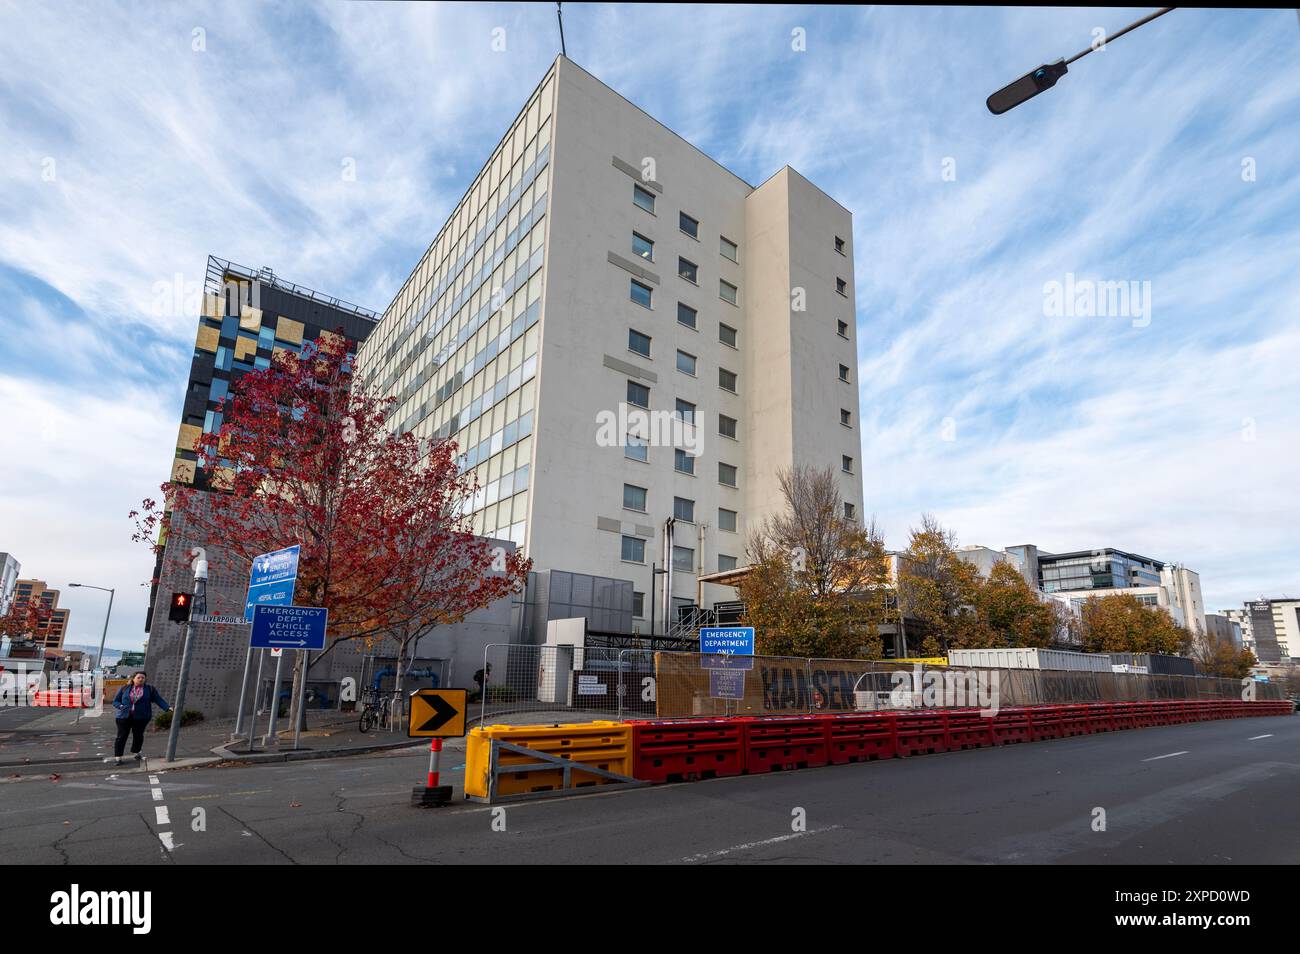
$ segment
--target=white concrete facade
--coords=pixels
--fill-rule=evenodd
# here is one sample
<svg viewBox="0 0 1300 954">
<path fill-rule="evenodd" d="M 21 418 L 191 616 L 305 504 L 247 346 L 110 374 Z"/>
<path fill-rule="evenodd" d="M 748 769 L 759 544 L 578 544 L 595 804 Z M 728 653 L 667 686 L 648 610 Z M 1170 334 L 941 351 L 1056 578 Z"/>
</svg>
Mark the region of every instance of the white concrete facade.
<svg viewBox="0 0 1300 954">
<path fill-rule="evenodd" d="M 787 166 L 755 189 L 562 56 L 547 75 L 358 355 L 360 372 L 400 399 L 392 426 L 456 439 L 484 489 L 474 508 L 474 532 L 515 540 L 540 568 L 632 579 L 643 621 L 650 616 L 653 564 L 671 563 L 672 600 L 696 601 L 697 575 L 744 564 L 747 533 L 782 504 L 776 474 L 795 463 L 834 468 L 842 496 L 857 520 L 863 513 L 851 214 Z M 702 603 L 732 597 L 733 590 L 706 586 Z M 626 449 L 628 431 L 649 446 Z M 661 590 L 657 616 L 669 605 Z"/>
</svg>

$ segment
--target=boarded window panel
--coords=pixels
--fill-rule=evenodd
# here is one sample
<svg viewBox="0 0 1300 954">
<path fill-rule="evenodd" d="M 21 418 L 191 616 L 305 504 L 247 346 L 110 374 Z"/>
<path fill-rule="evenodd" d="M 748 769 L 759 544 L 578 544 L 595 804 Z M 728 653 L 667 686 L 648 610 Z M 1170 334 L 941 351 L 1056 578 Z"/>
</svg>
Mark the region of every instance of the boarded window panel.
<svg viewBox="0 0 1300 954">
<path fill-rule="evenodd" d="M 260 329 L 263 315 L 262 310 L 248 305 L 242 305 L 240 313 L 240 327 L 244 330 L 256 331 Z"/>
<path fill-rule="evenodd" d="M 196 347 L 202 350 L 214 353 L 218 347 L 219 337 L 219 329 L 205 325 L 201 325 L 198 329 L 196 340 Z"/>
<path fill-rule="evenodd" d="M 303 323 L 284 317 L 280 317 L 277 322 L 276 333 L 276 339 L 293 344 L 301 344 L 303 340 L 304 327 Z"/>
<path fill-rule="evenodd" d="M 236 339 L 235 346 L 235 359 L 238 361 L 250 360 L 256 354 L 257 344 L 256 340 L 240 336 Z"/>
<path fill-rule="evenodd" d="M 202 428 L 193 425 L 181 424 L 177 441 L 177 449 L 181 450 L 194 451 L 197 438 L 202 434 Z"/>
<path fill-rule="evenodd" d="M 172 480 L 179 483 L 191 484 L 194 482 L 196 463 L 179 458 L 174 461 L 172 476 Z"/>
</svg>

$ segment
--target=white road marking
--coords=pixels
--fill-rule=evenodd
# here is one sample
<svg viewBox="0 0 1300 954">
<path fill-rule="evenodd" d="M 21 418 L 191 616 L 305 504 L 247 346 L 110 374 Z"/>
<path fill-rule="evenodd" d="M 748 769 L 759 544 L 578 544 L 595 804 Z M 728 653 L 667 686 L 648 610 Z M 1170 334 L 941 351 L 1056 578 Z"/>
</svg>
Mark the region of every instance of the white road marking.
<svg viewBox="0 0 1300 954">
<path fill-rule="evenodd" d="M 797 832 L 768 839 L 735 846 L 711 852 L 694 855 L 681 859 L 682 863 L 690 863 L 708 860 L 724 856 L 733 852 L 751 849 L 784 842 L 798 838 L 841 829 L 840 825 L 834 825 L 826 828 L 816 829 L 811 831 Z"/>
<path fill-rule="evenodd" d="M 148 777 L 150 784 L 156 786 L 160 784 L 159 779 L 157 775 L 149 775 Z"/>
<path fill-rule="evenodd" d="M 160 832 L 159 835 L 160 840 L 168 852 L 174 850 L 173 837 L 172 832 Z"/>
<path fill-rule="evenodd" d="M 162 790 L 159 788 L 155 787 L 151 789 L 153 799 L 156 801 L 162 801 L 164 796 Z"/>
<path fill-rule="evenodd" d="M 169 816 L 167 807 L 164 805 L 160 805 L 155 807 L 156 815 L 156 822 L 159 826 L 168 825 L 170 824 Z"/>
<path fill-rule="evenodd" d="M 1273 734 L 1267 734 L 1249 738 L 1248 741 L 1253 741 L 1273 737 Z"/>
<path fill-rule="evenodd" d="M 1152 761 L 1188 754 L 1187 750 L 1176 752 L 1141 760 L 1144 762 Z"/>
</svg>

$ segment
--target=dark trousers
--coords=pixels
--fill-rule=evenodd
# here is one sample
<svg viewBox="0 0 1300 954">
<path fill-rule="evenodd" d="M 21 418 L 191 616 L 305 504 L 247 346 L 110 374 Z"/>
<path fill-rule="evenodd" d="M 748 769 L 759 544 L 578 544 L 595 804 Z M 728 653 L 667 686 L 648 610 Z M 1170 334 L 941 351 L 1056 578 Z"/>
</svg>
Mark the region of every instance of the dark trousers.
<svg viewBox="0 0 1300 954">
<path fill-rule="evenodd" d="M 149 719 L 120 719 L 116 721 L 117 734 L 114 746 L 114 755 L 119 758 L 123 755 L 128 734 L 132 735 L 132 745 L 131 750 L 133 754 L 140 752 L 142 748 L 144 732 L 148 724 Z"/>
</svg>

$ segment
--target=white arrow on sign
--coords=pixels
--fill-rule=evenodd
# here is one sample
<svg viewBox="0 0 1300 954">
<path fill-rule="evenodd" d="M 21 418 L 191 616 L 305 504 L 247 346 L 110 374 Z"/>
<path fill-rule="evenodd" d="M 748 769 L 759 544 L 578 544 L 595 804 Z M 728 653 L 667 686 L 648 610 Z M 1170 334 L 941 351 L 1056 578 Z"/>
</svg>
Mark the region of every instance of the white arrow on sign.
<svg viewBox="0 0 1300 954">
<path fill-rule="evenodd" d="M 268 640 L 270 643 L 282 645 L 295 645 L 300 647 L 306 644 L 306 640 L 301 639 L 296 641 L 288 640 Z"/>
</svg>

